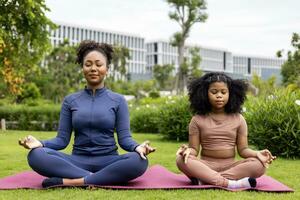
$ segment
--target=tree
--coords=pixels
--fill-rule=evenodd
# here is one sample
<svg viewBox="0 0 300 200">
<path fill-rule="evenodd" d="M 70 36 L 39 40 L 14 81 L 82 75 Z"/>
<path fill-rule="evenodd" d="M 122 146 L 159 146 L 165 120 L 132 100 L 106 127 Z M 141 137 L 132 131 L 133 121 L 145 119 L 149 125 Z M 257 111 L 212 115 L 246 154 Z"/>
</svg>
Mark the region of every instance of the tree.
<svg viewBox="0 0 300 200">
<path fill-rule="evenodd" d="M 194 47 L 190 49 L 191 60 L 189 65 L 190 67 L 189 71 L 188 73 L 189 77 L 193 78 L 197 78 L 201 76 L 202 74 L 202 72 L 200 68 L 199 68 L 201 61 L 200 52 L 200 48 L 198 47 Z"/>
<path fill-rule="evenodd" d="M 155 65 L 153 71 L 153 75 L 154 77 L 157 81 L 158 82 L 161 89 L 165 89 L 166 83 L 169 78 L 171 73 L 174 69 L 174 65 L 168 64 L 164 65 Z"/>
<path fill-rule="evenodd" d="M 177 91 L 182 92 L 184 89 L 186 82 L 186 77 L 183 73 L 184 61 L 184 52 L 185 42 L 188 37 L 192 27 L 195 23 L 200 22 L 205 22 L 208 16 L 204 11 L 206 8 L 206 4 L 205 0 L 166 0 L 174 10 L 169 13 L 170 19 L 175 20 L 180 25 L 181 31 L 174 34 L 171 41 L 171 44 L 178 47 L 178 63 L 179 67 L 177 77 L 176 85 Z"/>
<path fill-rule="evenodd" d="M 50 54 L 46 56 L 45 61 L 45 65 L 42 69 L 41 75 L 34 80 L 40 88 L 45 98 L 53 100 L 56 103 L 60 102 L 63 98 L 65 96 L 69 93 L 78 90 L 81 86 L 80 84 L 82 79 L 83 79 L 81 71 L 81 66 L 76 66 L 74 62 L 76 59 L 76 46 L 70 46 L 68 40 L 65 41 L 54 48 Z"/>
<path fill-rule="evenodd" d="M 121 80 L 122 79 L 125 77 L 126 73 L 126 68 L 127 60 L 130 59 L 130 53 L 129 49 L 123 46 L 119 45 L 114 45 L 113 50 L 114 48 L 114 51 L 112 61 L 112 68 L 113 66 L 112 73 L 112 79 L 114 82 L 115 78 L 116 72 L 119 72 L 121 76 Z"/>
<path fill-rule="evenodd" d="M 0 60 L 1 80 L 4 80 L 9 93 L 14 96 L 20 95 L 22 91 L 22 83 L 26 82 L 26 75 L 32 73 L 36 70 L 38 64 L 50 46 L 49 37 L 49 28 L 55 29 L 55 25 L 45 16 L 45 12 L 50 10 L 46 6 L 44 0 L 0 0 L 0 7 L 1 12 L 0 19 Z"/>
<path fill-rule="evenodd" d="M 281 72 L 283 79 L 283 81 L 282 79 L 284 85 L 293 84 L 299 84 L 298 87 L 300 87 L 300 41 L 300 35 L 296 33 L 293 33 L 291 43 L 295 50 L 294 52 L 288 51 L 287 56 L 288 58 L 286 62 L 282 65 Z M 277 52 L 277 56 L 279 57 L 283 56 L 282 55 L 283 50 Z"/>
<path fill-rule="evenodd" d="M 256 88 L 258 89 L 258 95 L 272 95 L 276 89 L 276 76 L 272 76 L 266 80 L 265 81 L 261 79 L 258 75 L 254 73 L 252 77 L 251 84 L 252 85 Z"/>
</svg>

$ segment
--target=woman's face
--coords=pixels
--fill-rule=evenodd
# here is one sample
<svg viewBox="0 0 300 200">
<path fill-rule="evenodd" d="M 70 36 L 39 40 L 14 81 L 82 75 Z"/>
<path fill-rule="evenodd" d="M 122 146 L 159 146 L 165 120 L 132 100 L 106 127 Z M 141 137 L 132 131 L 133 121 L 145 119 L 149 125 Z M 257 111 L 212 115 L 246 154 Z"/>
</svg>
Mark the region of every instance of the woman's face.
<svg viewBox="0 0 300 200">
<path fill-rule="evenodd" d="M 90 52 L 84 57 L 83 64 L 83 68 L 82 68 L 84 76 L 87 82 L 88 86 L 95 88 L 99 88 L 104 86 L 104 79 L 107 74 L 108 69 L 107 64 L 107 60 L 105 56 L 101 53 L 95 50 Z"/>
<path fill-rule="evenodd" d="M 208 91 L 208 95 L 209 101 L 212 107 L 212 110 L 215 111 L 223 111 L 225 106 L 228 102 L 229 96 L 229 90 L 227 84 L 223 82 L 214 82 L 209 85 Z"/>
</svg>

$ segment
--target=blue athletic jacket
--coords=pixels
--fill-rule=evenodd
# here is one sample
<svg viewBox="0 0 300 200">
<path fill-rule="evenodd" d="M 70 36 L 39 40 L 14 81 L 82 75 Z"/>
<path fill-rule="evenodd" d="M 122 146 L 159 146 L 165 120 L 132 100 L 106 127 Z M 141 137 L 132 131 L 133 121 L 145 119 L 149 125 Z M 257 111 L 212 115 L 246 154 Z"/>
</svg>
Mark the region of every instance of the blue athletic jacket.
<svg viewBox="0 0 300 200">
<path fill-rule="evenodd" d="M 70 95 L 66 97 L 63 102 L 60 114 L 60 118 L 58 132 L 57 136 L 53 139 L 41 141 L 44 147 L 46 147 L 57 150 L 64 149 L 69 144 L 72 132 L 73 129 L 75 134 L 72 154 L 101 155 L 117 154 L 117 148 L 114 136 L 114 130 L 116 130 L 119 145 L 126 151 L 133 151 L 139 145 L 131 137 L 129 121 L 129 115 L 127 103 L 124 97 L 105 88 L 97 89 L 94 96 L 91 89 L 86 89 Z"/>
</svg>

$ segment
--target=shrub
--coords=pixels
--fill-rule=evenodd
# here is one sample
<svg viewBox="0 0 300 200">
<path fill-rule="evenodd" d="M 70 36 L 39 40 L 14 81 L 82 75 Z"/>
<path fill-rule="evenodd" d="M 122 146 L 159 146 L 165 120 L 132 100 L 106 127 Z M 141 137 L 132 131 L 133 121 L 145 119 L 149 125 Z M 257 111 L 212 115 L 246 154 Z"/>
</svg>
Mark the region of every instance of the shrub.
<svg viewBox="0 0 300 200">
<path fill-rule="evenodd" d="M 37 87 L 35 83 L 27 83 L 23 86 L 23 90 L 21 95 L 19 96 L 18 97 L 19 100 L 22 101 L 25 99 L 35 100 L 36 99 L 40 98 L 41 96 L 39 88 Z"/>
<path fill-rule="evenodd" d="M 288 90 L 281 90 L 274 93 L 275 94 L 256 99 L 252 98 L 246 102 L 246 106 L 247 110 L 244 114 L 248 124 L 249 134 L 249 142 L 261 149 L 267 148 L 275 155 L 290 158 L 300 158 L 300 106 L 296 104 L 296 100 L 300 98 L 300 91 L 289 92 Z"/>
<path fill-rule="evenodd" d="M 153 90 L 149 92 L 149 97 L 154 98 L 159 98 L 160 96 L 159 92 L 155 90 Z"/>
<path fill-rule="evenodd" d="M 180 98 L 170 99 L 172 100 L 167 100 L 165 104 L 161 106 L 160 114 L 160 118 L 158 121 L 159 132 L 165 137 L 168 139 L 173 140 L 181 141 L 184 140 L 184 141 L 188 140 L 188 126 L 191 119 L 192 115 L 189 108 L 189 102 L 187 98 L 188 97 L 178 97 Z"/>
<path fill-rule="evenodd" d="M 142 105 L 146 106 L 147 104 L 150 105 L 154 105 L 159 106 L 164 104 L 168 101 L 173 99 L 173 97 L 169 96 L 171 97 L 163 97 L 155 98 L 147 97 L 140 99 L 136 102 L 138 105 Z"/>
<path fill-rule="evenodd" d="M 160 117 L 158 116 L 160 115 L 158 107 L 153 105 L 149 106 L 147 103 L 147 105 L 138 107 L 130 111 L 130 118 L 131 128 L 133 132 L 142 133 L 158 133 L 158 122 Z"/>
<path fill-rule="evenodd" d="M 0 119 L 4 118 L 7 122 L 7 129 L 28 130 L 40 130 L 51 131 L 56 130 L 59 118 L 60 109 L 60 105 L 52 105 L 38 106 L 32 107 L 25 105 L 10 105 L 6 106 L 0 106 Z"/>
</svg>

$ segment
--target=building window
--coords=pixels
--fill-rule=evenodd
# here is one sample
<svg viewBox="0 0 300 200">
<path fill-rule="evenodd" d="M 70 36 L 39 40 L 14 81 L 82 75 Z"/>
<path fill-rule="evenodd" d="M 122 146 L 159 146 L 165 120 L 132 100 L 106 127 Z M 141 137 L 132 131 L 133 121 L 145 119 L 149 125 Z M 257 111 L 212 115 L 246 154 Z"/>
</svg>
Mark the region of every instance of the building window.
<svg viewBox="0 0 300 200">
<path fill-rule="evenodd" d="M 251 58 L 248 58 L 247 66 L 248 68 L 248 74 L 251 74 Z"/>
<path fill-rule="evenodd" d="M 158 50 L 158 48 L 157 43 L 154 43 L 154 52 L 157 52 Z"/>
<path fill-rule="evenodd" d="M 223 55 L 223 68 L 225 72 L 226 69 L 226 52 L 224 52 Z"/>
</svg>

